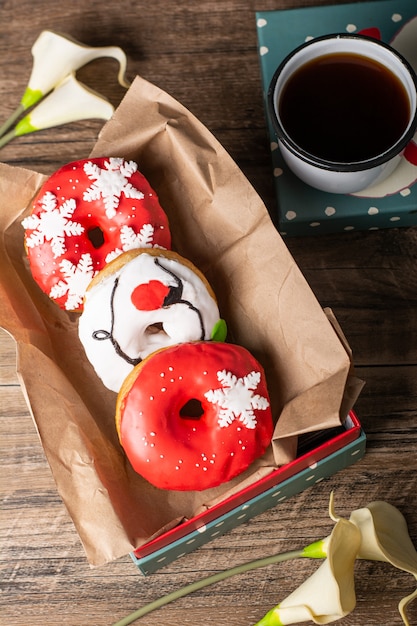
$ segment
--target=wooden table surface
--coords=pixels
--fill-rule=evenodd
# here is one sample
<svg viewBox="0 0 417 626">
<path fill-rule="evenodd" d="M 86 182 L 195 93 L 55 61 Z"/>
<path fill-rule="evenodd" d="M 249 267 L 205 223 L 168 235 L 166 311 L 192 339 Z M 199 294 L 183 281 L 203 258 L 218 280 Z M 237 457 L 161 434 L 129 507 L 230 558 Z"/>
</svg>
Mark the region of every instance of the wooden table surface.
<svg viewBox="0 0 417 626">
<path fill-rule="evenodd" d="M 417 228 L 394 229 L 285 240 L 321 305 L 332 307 L 351 346 L 358 376 L 367 382 L 355 407 L 367 435 L 367 452 L 362 460 L 146 578 L 135 569 L 128 555 L 101 568 L 90 568 L 72 523 L 58 494 L 16 377 L 14 341 L 1 330 L 0 336 L 1 512 L 1 593 L 0 623 L 4 626 L 53 626 L 110 625 L 138 607 L 185 584 L 241 562 L 301 546 L 328 534 L 333 526 L 327 515 L 328 494 L 335 489 L 340 514 L 345 515 L 375 499 L 385 499 L 398 507 L 406 518 L 412 539 L 417 545 Z M 44 28 L 64 32 L 89 45 L 119 45 L 128 53 L 128 77 L 140 75 L 161 87 L 191 110 L 207 126 L 231 154 L 271 211 L 275 211 L 268 141 L 266 135 L 257 53 L 254 11 L 307 5 L 309 0 L 176 0 L 131 1 L 75 0 L 65 4 L 42 0 L 1 0 L 0 7 L 0 118 L 6 118 L 20 99 L 31 71 L 30 45 Z M 161 623 L 181 626 L 201 623 L 249 626 L 305 579 L 317 565 L 308 561 L 296 561 L 232 578 L 176 602 L 142 619 L 143 624 Z M 17 139 L 2 150 L 0 159 L 8 164 L 26 167 L 49 174 L 68 161 L 87 157 L 103 123 L 87 120 Z M 356 565 L 357 608 L 339 624 L 364 626 L 402 623 L 396 607 L 400 598 L 413 590 L 412 577 L 383 563 L 363 561 Z M 124 91 L 90 68 L 83 69 L 83 78 L 117 105 Z M 417 625 L 417 602 L 410 608 L 410 622 Z M 112 77 L 116 69 L 111 61 L 106 62 Z"/>
</svg>

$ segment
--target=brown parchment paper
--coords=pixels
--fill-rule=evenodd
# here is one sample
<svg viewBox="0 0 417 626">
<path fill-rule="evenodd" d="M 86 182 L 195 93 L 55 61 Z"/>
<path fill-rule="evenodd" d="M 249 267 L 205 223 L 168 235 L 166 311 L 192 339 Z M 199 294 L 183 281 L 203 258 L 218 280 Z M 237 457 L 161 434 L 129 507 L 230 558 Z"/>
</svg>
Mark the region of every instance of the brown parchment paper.
<svg viewBox="0 0 417 626">
<path fill-rule="evenodd" d="M 157 87 L 137 76 L 111 120 L 104 126 L 91 156 L 119 156 L 136 161 L 157 192 L 170 221 L 174 249 L 189 259 L 205 273 L 217 296 L 221 313 L 229 328 L 228 340 L 246 346 L 265 367 L 276 426 L 272 445 L 265 455 L 236 480 L 206 492 L 178 492 L 157 490 L 132 470 L 118 443 L 114 422 L 116 395 L 105 388 L 86 359 L 77 332 L 78 314 L 61 311 L 34 283 L 24 254 L 22 219 L 29 212 L 31 199 L 45 178 L 36 172 L 0 164 L 0 323 L 16 340 L 18 375 L 59 492 L 73 520 L 91 565 L 102 564 L 125 554 L 268 473 L 294 457 L 298 434 L 340 425 L 361 389 L 353 374 L 350 349 L 331 311 L 323 311 L 272 223 L 259 196 L 217 140 L 187 109 Z"/>
</svg>

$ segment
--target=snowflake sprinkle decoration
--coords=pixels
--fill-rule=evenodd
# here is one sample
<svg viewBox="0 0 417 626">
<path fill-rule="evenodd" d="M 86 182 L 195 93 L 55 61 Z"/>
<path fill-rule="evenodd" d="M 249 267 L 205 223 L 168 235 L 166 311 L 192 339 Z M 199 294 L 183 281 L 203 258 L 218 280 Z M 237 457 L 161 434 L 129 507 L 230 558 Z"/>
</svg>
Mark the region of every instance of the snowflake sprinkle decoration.
<svg viewBox="0 0 417 626">
<path fill-rule="evenodd" d="M 22 224 L 25 229 L 34 231 L 30 235 L 26 237 L 26 244 L 28 248 L 33 248 L 46 242 L 51 242 L 51 248 L 56 259 L 66 252 L 65 239 L 67 237 L 79 235 L 84 232 L 84 227 L 80 224 L 70 219 L 75 211 L 76 203 L 74 199 L 68 199 L 59 207 L 57 198 L 54 194 L 48 191 L 40 200 L 42 210 L 39 215 L 33 214 L 22 220 Z"/>
<path fill-rule="evenodd" d="M 83 194 L 84 201 L 92 201 L 102 199 L 104 203 L 107 217 L 110 219 L 116 215 L 116 210 L 119 204 L 122 192 L 126 198 L 140 199 L 144 198 L 144 194 L 130 183 L 128 179 L 137 171 L 137 164 L 132 161 L 128 162 L 121 158 L 117 158 L 111 157 L 105 164 L 105 169 L 100 168 L 98 165 L 88 161 L 84 166 L 84 170 L 88 178 L 94 182 Z"/>
<path fill-rule="evenodd" d="M 154 228 L 151 224 L 144 224 L 138 234 L 129 226 L 123 225 L 120 231 L 120 240 L 123 248 L 117 248 L 107 255 L 105 260 L 107 264 L 121 254 L 129 250 L 140 248 L 149 248 L 153 246 Z"/>
<path fill-rule="evenodd" d="M 85 252 L 81 257 L 77 265 L 66 259 L 62 260 L 59 265 L 65 279 L 59 281 L 51 290 L 49 294 L 51 298 L 56 300 L 67 295 L 65 306 L 66 310 L 75 310 L 81 306 L 87 287 L 96 273 L 94 270 L 91 255 Z"/>
<path fill-rule="evenodd" d="M 269 406 L 268 399 L 253 393 L 257 388 L 261 378 L 260 372 L 253 371 L 242 378 L 238 378 L 230 372 L 223 370 L 217 372 L 217 377 L 222 386 L 221 388 L 209 391 L 204 394 L 207 400 L 220 406 L 219 423 L 220 427 L 228 427 L 235 419 L 239 419 L 247 428 L 254 429 L 257 423 L 254 409 L 266 410 Z"/>
</svg>

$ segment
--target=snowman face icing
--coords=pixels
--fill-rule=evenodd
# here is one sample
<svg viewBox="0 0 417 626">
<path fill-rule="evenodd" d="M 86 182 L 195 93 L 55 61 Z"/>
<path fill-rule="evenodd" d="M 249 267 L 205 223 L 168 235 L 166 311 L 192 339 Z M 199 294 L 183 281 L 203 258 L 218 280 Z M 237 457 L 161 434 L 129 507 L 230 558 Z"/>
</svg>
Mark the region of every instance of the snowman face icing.
<svg viewBox="0 0 417 626">
<path fill-rule="evenodd" d="M 217 304 L 201 278 L 186 264 L 181 263 L 178 258 L 141 253 L 114 272 L 97 282 L 87 291 L 83 313 L 79 320 L 79 336 L 89 360 L 107 388 L 118 392 L 124 380 L 133 367 L 150 354 L 158 349 L 185 342 L 210 339 L 213 328 L 220 318 Z"/>
</svg>

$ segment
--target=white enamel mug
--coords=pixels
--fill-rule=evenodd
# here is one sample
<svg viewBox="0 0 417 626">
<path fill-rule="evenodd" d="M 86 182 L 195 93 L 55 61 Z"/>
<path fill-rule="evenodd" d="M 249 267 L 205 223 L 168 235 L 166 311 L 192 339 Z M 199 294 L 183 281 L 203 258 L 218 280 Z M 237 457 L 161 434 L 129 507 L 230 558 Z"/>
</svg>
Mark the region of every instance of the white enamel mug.
<svg viewBox="0 0 417 626">
<path fill-rule="evenodd" d="M 330 193 L 352 193 L 360 191 L 387 178 L 395 169 L 408 142 L 413 138 L 417 125 L 417 81 L 415 73 L 408 62 L 401 55 L 388 45 L 370 37 L 350 34 L 334 34 L 316 38 L 304 43 L 287 56 L 277 69 L 272 79 L 268 93 L 268 110 L 283 158 L 290 169 L 303 181 L 313 187 Z M 395 141 L 380 153 L 364 159 L 334 160 L 312 153 L 302 146 L 302 140 L 295 141 L 286 128 L 281 115 L 280 107 L 282 95 L 288 80 L 301 68 L 311 61 L 327 55 L 339 55 L 341 54 L 358 55 L 374 61 L 391 71 L 401 82 L 407 96 L 409 108 L 408 122 L 405 128 Z"/>
</svg>

